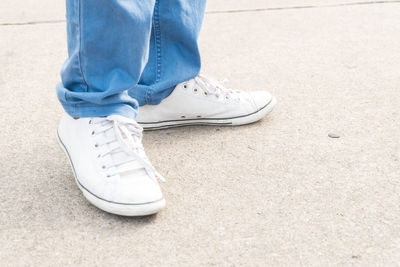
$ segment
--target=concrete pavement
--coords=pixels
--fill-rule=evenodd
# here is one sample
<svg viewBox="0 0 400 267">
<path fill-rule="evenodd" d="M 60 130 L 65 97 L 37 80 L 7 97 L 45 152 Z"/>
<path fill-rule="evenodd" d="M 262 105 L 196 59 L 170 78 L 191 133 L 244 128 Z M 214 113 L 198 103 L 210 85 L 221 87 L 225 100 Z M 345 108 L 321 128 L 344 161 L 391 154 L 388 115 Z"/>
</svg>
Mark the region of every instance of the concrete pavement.
<svg viewBox="0 0 400 267">
<path fill-rule="evenodd" d="M 238 128 L 204 127 L 190 127 L 145 133 L 144 146 L 155 167 L 169 180 L 162 184 L 168 207 L 155 217 L 125 218 L 107 214 L 88 204 L 74 183 L 72 171 L 55 138 L 55 130 L 62 110 L 55 97 L 55 85 L 59 80 L 59 70 L 66 55 L 63 1 L 44 0 L 34 1 L 12 0 L 0 2 L 0 93 L 0 122 L 2 126 L 0 133 L 0 265 L 9 266 L 109 265 L 132 266 L 229 266 L 304 265 L 321 266 L 352 265 L 397 265 L 400 261 L 400 130 L 400 3 L 396 1 L 308 1 L 292 0 L 278 1 L 210 0 L 200 41 L 204 66 L 203 71 L 221 79 L 227 77 L 231 87 L 246 90 L 267 89 L 278 98 L 278 104 L 271 115 L 259 123 Z M 10 25 L 36 21 L 40 23 L 31 25 Z M 331 133 L 339 135 L 335 140 L 327 135 Z"/>
</svg>

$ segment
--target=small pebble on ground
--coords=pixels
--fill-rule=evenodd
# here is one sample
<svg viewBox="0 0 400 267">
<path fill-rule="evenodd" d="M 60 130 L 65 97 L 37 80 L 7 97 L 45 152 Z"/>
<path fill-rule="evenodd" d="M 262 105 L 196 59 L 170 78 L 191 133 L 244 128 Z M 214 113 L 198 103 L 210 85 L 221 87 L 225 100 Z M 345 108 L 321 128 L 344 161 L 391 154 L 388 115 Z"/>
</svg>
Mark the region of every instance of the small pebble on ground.
<svg viewBox="0 0 400 267">
<path fill-rule="evenodd" d="M 331 138 L 340 138 L 340 136 L 334 133 L 330 133 L 327 135 Z"/>
</svg>

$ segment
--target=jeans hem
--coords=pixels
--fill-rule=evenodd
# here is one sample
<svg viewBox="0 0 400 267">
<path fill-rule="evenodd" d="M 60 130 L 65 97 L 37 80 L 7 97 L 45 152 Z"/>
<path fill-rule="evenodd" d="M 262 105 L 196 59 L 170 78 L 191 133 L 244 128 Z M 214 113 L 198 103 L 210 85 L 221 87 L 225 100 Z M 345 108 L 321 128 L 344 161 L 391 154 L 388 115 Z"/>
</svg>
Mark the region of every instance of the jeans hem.
<svg viewBox="0 0 400 267">
<path fill-rule="evenodd" d="M 133 119 L 137 116 L 137 112 L 134 108 L 129 105 L 125 104 L 114 104 L 105 106 L 87 105 L 83 106 L 75 105 L 69 105 L 62 103 L 64 110 L 72 117 L 103 117 L 111 115 L 119 115 Z"/>
</svg>

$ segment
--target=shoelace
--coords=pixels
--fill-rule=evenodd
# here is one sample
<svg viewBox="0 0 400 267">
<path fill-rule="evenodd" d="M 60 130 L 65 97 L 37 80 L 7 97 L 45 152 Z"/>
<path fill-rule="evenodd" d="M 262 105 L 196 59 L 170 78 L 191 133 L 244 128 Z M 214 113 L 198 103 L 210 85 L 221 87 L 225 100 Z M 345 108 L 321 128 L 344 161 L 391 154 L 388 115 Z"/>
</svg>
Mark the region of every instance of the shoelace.
<svg viewBox="0 0 400 267">
<path fill-rule="evenodd" d="M 218 97 L 222 95 L 227 99 L 229 99 L 234 95 L 240 93 L 240 91 L 227 88 L 222 85 L 223 82 L 224 84 L 227 80 L 226 79 L 220 82 L 213 80 L 203 76 L 203 75 L 199 74 L 199 75 L 195 77 L 192 79 L 195 83 L 196 84 L 188 83 L 192 87 L 198 87 L 203 90 L 206 95 L 214 95 Z M 239 100 L 239 96 L 234 99 Z M 195 89 L 197 88 L 192 88 Z"/>
<path fill-rule="evenodd" d="M 98 125 L 91 135 L 95 135 L 112 130 L 114 133 L 115 138 L 106 139 L 101 143 L 97 143 L 96 146 L 109 145 L 109 150 L 103 154 L 99 154 L 99 157 L 104 157 L 111 154 L 121 152 L 121 150 L 130 156 L 126 160 L 114 161 L 110 164 L 102 166 L 105 169 L 109 169 L 113 167 L 117 167 L 136 160 L 143 166 L 148 174 L 153 178 L 157 178 L 165 182 L 165 178 L 159 173 L 155 169 L 144 155 L 144 150 L 141 143 L 143 128 L 134 120 L 118 115 L 113 115 L 103 118 L 94 118 L 90 120 L 90 123 Z M 117 172 L 108 175 L 109 177 L 117 174 Z"/>
</svg>

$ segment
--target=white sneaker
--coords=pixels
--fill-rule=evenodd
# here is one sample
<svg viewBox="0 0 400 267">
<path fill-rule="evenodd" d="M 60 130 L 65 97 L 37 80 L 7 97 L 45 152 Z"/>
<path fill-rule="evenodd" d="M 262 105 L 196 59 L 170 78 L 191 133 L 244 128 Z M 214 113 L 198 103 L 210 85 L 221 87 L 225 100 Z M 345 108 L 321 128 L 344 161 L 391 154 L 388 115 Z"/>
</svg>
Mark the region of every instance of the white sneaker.
<svg viewBox="0 0 400 267">
<path fill-rule="evenodd" d="M 239 125 L 248 124 L 259 120 L 271 111 L 276 102 L 275 98 L 267 92 L 263 91 L 244 92 L 225 88 L 220 84 L 216 82 L 199 75 L 192 79 L 177 85 L 172 93 L 158 105 L 146 105 L 139 108 L 139 113 L 136 119 L 142 126 L 145 130 L 158 129 L 180 126 L 191 125 Z"/>
<path fill-rule="evenodd" d="M 141 142 L 142 134 L 142 129 L 134 120 L 118 115 L 114 115 L 106 117 L 86 118 L 74 119 L 66 114 L 62 118 L 57 132 L 60 145 L 67 154 L 74 172 L 76 182 L 86 198 L 95 206 L 105 211 L 115 214 L 129 216 L 139 216 L 152 214 L 157 212 L 165 206 L 165 201 L 156 178 L 163 179 L 150 163 L 145 153 Z"/>
</svg>

